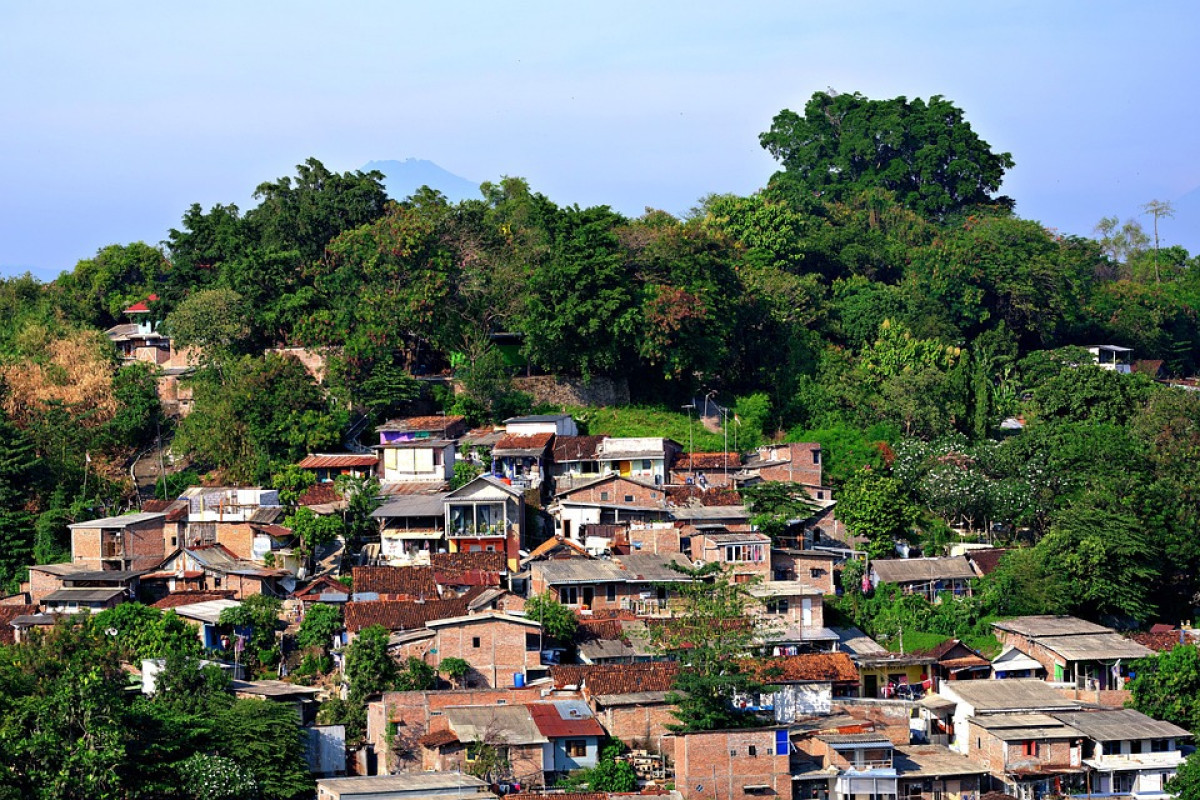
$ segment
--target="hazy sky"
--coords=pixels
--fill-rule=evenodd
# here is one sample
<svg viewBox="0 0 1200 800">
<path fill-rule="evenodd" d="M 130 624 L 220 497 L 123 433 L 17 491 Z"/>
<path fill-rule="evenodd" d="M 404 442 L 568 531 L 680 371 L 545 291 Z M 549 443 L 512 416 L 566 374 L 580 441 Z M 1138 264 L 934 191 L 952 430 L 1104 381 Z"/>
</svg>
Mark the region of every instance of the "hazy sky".
<svg viewBox="0 0 1200 800">
<path fill-rule="evenodd" d="M 1200 46 L 1200 2 L 1161 2 L 786 2 L 439 2 L 42 2 L 0 2 L 0 272 L 53 276 L 106 244 L 162 240 L 191 203 L 233 202 L 247 209 L 255 184 L 293 173 L 294 165 L 313 155 L 340 172 L 376 160 L 424 158 L 475 182 L 519 175 L 557 203 L 606 204 L 633 216 L 649 205 L 682 214 L 707 192 L 750 193 L 765 184 L 775 165 L 756 142 L 780 108 L 800 109 L 815 90 L 859 91 L 871 98 L 945 96 L 963 108 L 973 127 L 995 150 L 1011 152 L 1016 162 L 1001 190 L 1017 200 L 1017 213 L 1066 232 L 1088 234 L 1101 215 L 1135 216 L 1148 199 L 1173 200 L 1180 214 L 1162 225 L 1163 238 L 1200 252 Z"/>
</svg>

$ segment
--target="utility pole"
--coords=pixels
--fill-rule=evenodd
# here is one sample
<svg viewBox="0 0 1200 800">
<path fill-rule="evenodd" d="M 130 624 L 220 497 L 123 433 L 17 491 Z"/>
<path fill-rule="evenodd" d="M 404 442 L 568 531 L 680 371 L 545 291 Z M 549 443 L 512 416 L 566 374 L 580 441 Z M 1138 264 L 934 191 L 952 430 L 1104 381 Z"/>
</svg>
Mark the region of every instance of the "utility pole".
<svg viewBox="0 0 1200 800">
<path fill-rule="evenodd" d="M 1156 283 L 1161 282 L 1159 270 L 1159 240 L 1158 223 L 1160 217 L 1174 218 L 1174 206 L 1168 201 L 1153 200 L 1142 206 L 1143 212 L 1152 215 L 1154 220 L 1154 238 L 1155 242 L 1154 253 L 1154 262 Z"/>
<path fill-rule="evenodd" d="M 688 437 L 689 443 L 688 447 L 689 457 L 689 470 L 691 474 L 693 485 L 695 474 L 693 433 L 691 418 L 691 412 L 697 407 L 693 401 L 680 407 L 687 411 L 688 419 Z"/>
</svg>

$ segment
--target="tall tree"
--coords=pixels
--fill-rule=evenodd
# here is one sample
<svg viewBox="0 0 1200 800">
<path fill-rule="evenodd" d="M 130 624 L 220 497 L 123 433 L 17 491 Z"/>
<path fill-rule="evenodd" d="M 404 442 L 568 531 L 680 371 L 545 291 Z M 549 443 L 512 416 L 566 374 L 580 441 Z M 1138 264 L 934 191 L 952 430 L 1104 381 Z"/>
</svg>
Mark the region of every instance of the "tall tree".
<svg viewBox="0 0 1200 800">
<path fill-rule="evenodd" d="M 839 201 L 858 191 L 878 187 L 894 192 L 902 204 L 926 217 L 939 218 L 977 204 L 996 203 L 1011 207 L 1010 199 L 995 197 L 1007 169 L 1015 165 L 1009 153 L 996 153 L 972 130 L 961 109 L 941 96 L 909 101 L 904 97 L 875 101 L 858 94 L 842 94 L 832 91 L 816 92 L 805 107 L 803 116 L 786 109 L 775 117 L 771 129 L 760 136 L 760 143 L 784 167 L 771 178 L 771 191 L 793 198 L 817 196 L 824 200 Z"/>
</svg>

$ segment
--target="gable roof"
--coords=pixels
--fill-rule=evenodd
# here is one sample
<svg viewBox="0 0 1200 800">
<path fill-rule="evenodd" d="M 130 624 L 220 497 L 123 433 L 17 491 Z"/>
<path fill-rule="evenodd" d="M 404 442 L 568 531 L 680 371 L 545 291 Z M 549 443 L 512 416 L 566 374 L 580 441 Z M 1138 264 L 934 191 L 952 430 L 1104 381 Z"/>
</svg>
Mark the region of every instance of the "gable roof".
<svg viewBox="0 0 1200 800">
<path fill-rule="evenodd" d="M 446 499 L 455 499 L 468 495 L 479 488 L 478 484 L 486 484 L 499 489 L 514 497 L 522 497 L 522 492 L 492 474 L 484 473 L 458 488 L 445 495 Z"/>
<path fill-rule="evenodd" d="M 871 567 L 880 582 L 897 583 L 920 582 L 938 580 L 969 579 L 978 577 L 965 556 L 940 558 L 898 559 L 883 559 L 872 561 Z"/>
<path fill-rule="evenodd" d="M 988 575 L 997 569 L 1002 559 L 1010 550 L 1009 548 L 990 548 L 969 551 L 965 554 L 980 575 Z"/>
<path fill-rule="evenodd" d="M 443 582 L 443 577 L 449 578 L 459 573 L 472 572 L 503 573 L 507 572 L 507 560 L 505 554 L 500 552 L 458 552 L 456 553 L 434 553 L 430 555 L 431 565 L 435 572 L 435 577 L 439 583 Z"/>
<path fill-rule="evenodd" d="M 1073 710 L 1082 706 L 1079 702 L 1068 699 L 1042 680 L 1031 679 L 946 681 L 941 684 L 940 691 L 943 695 L 953 694 L 974 708 L 976 714 L 1027 711 Z"/>
<path fill-rule="evenodd" d="M 970 722 L 986 730 L 993 736 L 1003 741 L 1041 740 L 1052 739 L 1073 738 L 1081 736 L 1081 732 L 1050 715 L 1035 713 L 1016 713 L 1012 714 L 997 714 L 980 717 L 971 717 Z"/>
<path fill-rule="evenodd" d="M 992 622 L 993 627 L 1002 631 L 1008 631 L 1031 637 L 1056 636 L 1082 634 L 1111 633 L 1111 629 L 1076 617 L 1064 615 L 1031 615 Z"/>
<path fill-rule="evenodd" d="M 1092 739 L 1099 742 L 1157 738 L 1191 738 L 1191 732 L 1169 722 L 1156 720 L 1141 712 L 1130 708 L 1116 709 L 1092 709 L 1073 712 L 1057 712 L 1054 717 Z"/>
<path fill-rule="evenodd" d="M 527 705 L 481 705 L 477 706 L 452 706 L 444 709 L 444 716 L 460 742 L 492 741 L 509 745 L 538 744 L 545 743 L 549 740 L 539 731 Z"/>
<path fill-rule="evenodd" d="M 734 452 L 697 452 L 681 454 L 672 467 L 672 471 L 679 472 L 693 470 L 719 471 L 728 468 L 734 471 L 740 470 L 742 463 L 742 454 Z"/>
<path fill-rule="evenodd" d="M 369 454 L 341 453 L 337 454 L 309 454 L 296 465 L 302 469 L 330 469 L 339 468 L 370 467 L 378 465 L 378 456 Z"/>
<path fill-rule="evenodd" d="M 234 594 L 233 590 L 185 590 L 170 593 L 152 604 L 151 607 L 163 610 L 174 609 L 182 606 L 195 604 L 213 600 L 232 599 Z"/>
<path fill-rule="evenodd" d="M 13 644 L 15 640 L 15 630 L 12 626 L 12 621 L 18 617 L 38 614 L 39 606 L 30 604 L 22 604 L 18 605 L 0 605 L 0 644 Z"/>
</svg>

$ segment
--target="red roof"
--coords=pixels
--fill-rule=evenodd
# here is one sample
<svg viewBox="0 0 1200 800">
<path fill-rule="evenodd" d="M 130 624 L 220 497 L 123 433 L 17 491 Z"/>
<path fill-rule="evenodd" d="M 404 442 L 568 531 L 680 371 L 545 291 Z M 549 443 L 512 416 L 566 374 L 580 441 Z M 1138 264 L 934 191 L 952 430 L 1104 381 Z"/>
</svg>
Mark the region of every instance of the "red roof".
<svg viewBox="0 0 1200 800">
<path fill-rule="evenodd" d="M 328 575 L 320 575 L 303 588 L 293 592 L 293 597 L 303 599 L 314 598 L 324 593 L 331 593 L 348 594 L 352 591 L 343 583 Z"/>
<path fill-rule="evenodd" d="M 296 465 L 303 469 L 329 469 L 378 466 L 378 457 L 374 455 L 350 454 L 310 454 Z"/>
<path fill-rule="evenodd" d="M 307 488 L 297 501 L 298 505 L 305 506 L 328 505 L 340 502 L 344 499 L 338 493 L 332 483 L 318 483 Z"/>
<path fill-rule="evenodd" d="M 743 499 L 738 491 L 727 488 L 713 487 L 705 489 L 695 485 L 686 485 L 682 486 L 665 486 L 668 499 L 672 504 L 679 506 L 688 505 L 691 500 L 696 500 L 703 506 L 737 506 L 743 504 Z"/>
<path fill-rule="evenodd" d="M 156 301 L 160 298 L 155 294 L 150 294 L 145 300 L 133 304 L 124 310 L 125 313 L 146 313 L 150 311 L 147 303 Z"/>
<path fill-rule="evenodd" d="M 1168 632 L 1133 633 L 1128 637 L 1135 642 L 1157 652 L 1163 652 L 1168 651 L 1179 645 L 1189 641 L 1182 631 L 1175 630 Z"/>
<path fill-rule="evenodd" d="M 538 433 L 526 435 L 507 434 L 498 441 L 492 452 L 512 450 L 541 450 L 546 448 L 555 437 L 555 433 Z"/>
<path fill-rule="evenodd" d="M 432 567 L 440 574 L 452 574 L 456 572 L 475 571 L 501 573 L 507 571 L 507 562 L 505 554 L 497 552 L 460 552 L 458 553 L 433 553 L 430 557 Z"/>
<path fill-rule="evenodd" d="M 673 471 L 698 470 L 705 470 L 714 471 L 721 470 L 726 467 L 735 471 L 741 468 L 742 462 L 741 454 L 734 452 L 697 452 L 682 454 L 672 467 Z"/>
<path fill-rule="evenodd" d="M 439 597 L 432 567 L 420 566 L 393 567 L 388 566 L 353 568 L 353 592 L 358 593 L 377 593 L 381 595 L 398 595 L 416 599 L 435 599 Z"/>
<path fill-rule="evenodd" d="M 582 435 L 578 436 L 556 436 L 553 452 L 554 461 L 559 463 L 573 461 L 595 460 L 599 446 L 607 437 L 603 435 Z"/>
<path fill-rule="evenodd" d="M 13 644 L 15 640 L 15 631 L 11 625 L 11 621 L 19 616 L 37 614 L 40 610 L 37 605 L 16 604 L 12 605 L 0 605 L 0 644 Z"/>
<path fill-rule="evenodd" d="M 848 653 L 815 653 L 765 659 L 748 659 L 741 662 L 744 669 L 761 681 L 768 683 L 773 681 L 786 682 L 858 682 L 859 676 L 856 668 Z"/>
<path fill-rule="evenodd" d="M 418 743 L 424 747 L 429 748 L 437 748 L 452 744 L 460 743 L 457 736 L 453 731 L 444 728 L 443 730 L 431 731 L 418 739 Z"/>
<path fill-rule="evenodd" d="M 471 590 L 461 597 L 442 600 L 428 600 L 424 602 L 416 602 L 411 600 L 354 602 L 347 603 L 344 609 L 344 619 L 347 630 L 354 633 L 373 625 L 381 625 L 390 631 L 413 630 L 423 628 L 427 622 L 467 615 L 468 604 L 478 594 L 478 590 Z"/>
<path fill-rule="evenodd" d="M 643 663 L 612 665 L 560 665 L 551 667 L 551 675 L 558 690 L 569 685 L 585 687 L 590 695 L 613 695 L 643 692 L 671 691 L 680 666 L 677 662 L 649 662 Z"/>
<path fill-rule="evenodd" d="M 170 593 L 150 606 L 162 610 L 171 609 L 186 605 L 223 599 L 233 599 L 234 592 L 230 590 L 189 590 Z"/>
<path fill-rule="evenodd" d="M 556 738 L 598 736 L 606 736 L 605 730 L 593 717 L 563 717 L 554 703 L 533 703 L 526 706 L 539 732 L 547 738 Z"/>
<path fill-rule="evenodd" d="M 402 432 L 440 432 L 464 423 L 465 417 L 458 415 L 450 415 L 444 416 L 439 415 L 435 416 L 422 416 L 402 418 L 391 420 L 380 426 L 377 430 L 384 430 Z"/>
</svg>

